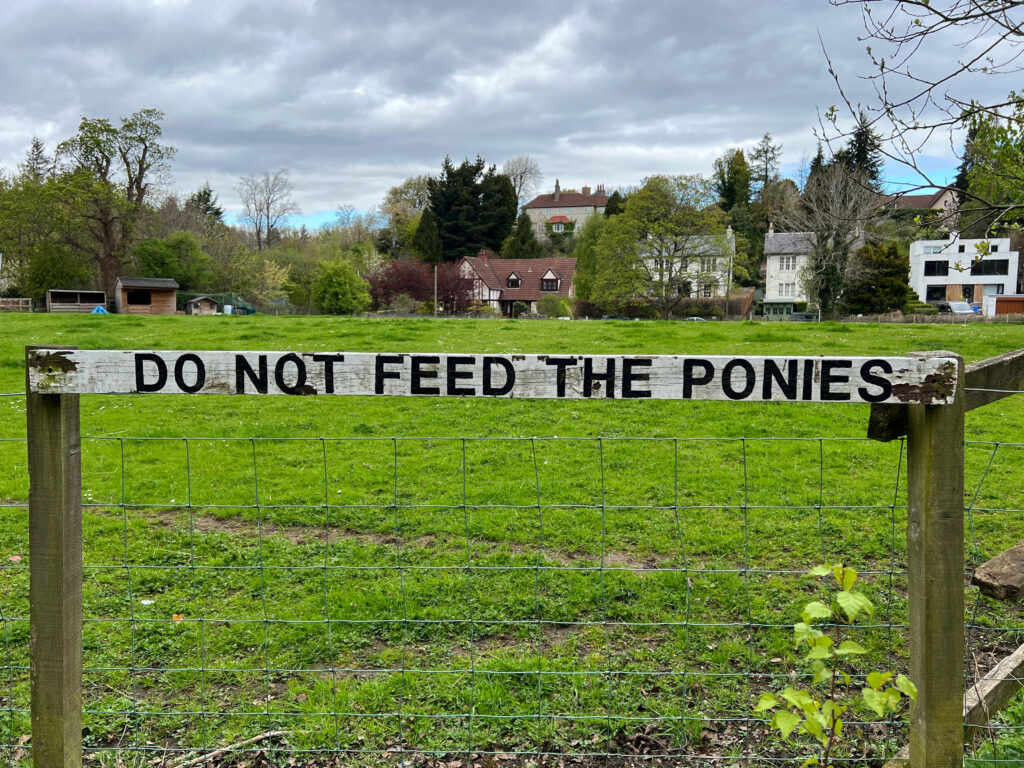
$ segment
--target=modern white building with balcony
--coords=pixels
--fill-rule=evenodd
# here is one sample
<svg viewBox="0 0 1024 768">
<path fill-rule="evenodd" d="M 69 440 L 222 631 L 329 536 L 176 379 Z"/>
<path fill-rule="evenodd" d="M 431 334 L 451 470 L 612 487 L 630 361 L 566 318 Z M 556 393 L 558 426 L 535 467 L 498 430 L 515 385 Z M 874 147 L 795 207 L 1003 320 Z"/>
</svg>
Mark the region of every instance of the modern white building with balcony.
<svg viewBox="0 0 1024 768">
<path fill-rule="evenodd" d="M 1017 293 L 1020 264 L 1019 252 L 1010 250 L 1010 238 L 973 239 L 961 238 L 954 232 L 948 239 L 913 241 L 910 246 L 910 268 L 909 283 L 921 301 L 931 302 L 946 301 L 966 301 L 983 308 L 986 304 L 986 297 Z"/>
</svg>

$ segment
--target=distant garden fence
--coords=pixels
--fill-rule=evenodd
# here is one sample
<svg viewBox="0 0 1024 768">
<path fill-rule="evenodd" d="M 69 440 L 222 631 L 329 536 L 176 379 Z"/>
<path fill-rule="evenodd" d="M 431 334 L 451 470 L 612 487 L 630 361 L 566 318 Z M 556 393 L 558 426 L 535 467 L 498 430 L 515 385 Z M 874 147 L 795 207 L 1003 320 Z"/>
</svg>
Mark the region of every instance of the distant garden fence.
<svg viewBox="0 0 1024 768">
<path fill-rule="evenodd" d="M 801 764 L 802 756 L 770 734 L 752 708 L 760 693 L 805 672 L 792 653 L 793 607 L 821 590 L 800 574 L 821 561 L 858 565 L 880 612 L 857 633 L 877 667 L 908 668 L 920 692 L 906 732 L 895 722 L 850 722 L 861 735 L 845 762 L 874 765 L 908 740 L 911 766 L 957 765 L 962 760 L 965 724 L 986 724 L 1018 685 L 1017 652 L 994 673 L 985 673 L 1023 629 L 1016 614 L 978 598 L 964 643 L 964 413 L 1023 389 L 1024 350 L 965 368 L 950 352 L 889 359 L 349 355 L 345 354 L 93 352 L 50 347 L 28 350 L 28 564 L 14 549 L 0 566 L 0 756 L 48 767 L 130 758 L 180 768 L 246 755 L 277 765 L 303 760 L 437 766 L 545 764 Z M 79 437 L 78 393 L 171 391 L 699 399 L 873 402 L 869 440 L 829 438 L 329 438 Z M 1020 472 L 1024 443 L 966 443 L 973 561 L 980 561 L 979 540 L 1002 542 L 1008 534 L 1001 521 L 1024 508 Z M 23 544 L 24 502 L 0 504 L 6 548 Z M 8 466 L 24 466 L 24 440 L 0 440 Z"/>
</svg>

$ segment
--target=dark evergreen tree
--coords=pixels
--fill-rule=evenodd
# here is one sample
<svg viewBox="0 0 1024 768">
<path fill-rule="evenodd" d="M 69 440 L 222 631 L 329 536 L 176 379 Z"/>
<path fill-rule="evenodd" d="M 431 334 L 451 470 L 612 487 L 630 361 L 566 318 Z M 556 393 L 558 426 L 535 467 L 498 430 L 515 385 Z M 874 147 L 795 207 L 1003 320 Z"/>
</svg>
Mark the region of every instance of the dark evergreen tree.
<svg viewBox="0 0 1024 768">
<path fill-rule="evenodd" d="M 53 174 L 54 166 L 54 161 L 46 152 L 44 143 L 38 136 L 33 136 L 30 147 L 26 152 L 25 162 L 20 165 L 19 169 L 24 177 L 29 181 L 38 184 L 42 183 Z"/>
<path fill-rule="evenodd" d="M 738 205 L 745 205 L 749 204 L 751 192 L 751 170 L 741 149 L 729 149 L 724 156 L 715 160 L 713 176 L 716 190 L 719 196 L 723 210 L 728 211 Z"/>
<path fill-rule="evenodd" d="M 447 261 L 457 261 L 465 256 L 474 256 L 482 248 L 498 250 L 514 225 L 518 203 L 510 179 L 502 174 L 498 174 L 494 166 L 486 167 L 484 160 L 478 156 L 475 161 L 466 160 L 456 167 L 448 156 L 443 162 L 441 175 L 427 181 L 429 208 L 435 218 L 443 257 Z"/>
<path fill-rule="evenodd" d="M 759 197 L 764 188 L 778 178 L 779 166 L 783 145 L 774 143 L 770 134 L 766 132 L 762 138 L 754 147 L 751 152 L 750 161 L 752 189 Z"/>
<path fill-rule="evenodd" d="M 969 127 L 965 141 L 963 153 L 956 177 L 953 184 L 957 199 L 958 207 L 963 207 L 968 200 L 967 195 L 969 188 L 969 181 L 970 173 L 975 164 L 976 149 L 975 144 L 979 129 L 978 125 L 974 123 Z"/>
<path fill-rule="evenodd" d="M 501 249 L 501 257 L 511 259 L 530 259 L 543 257 L 543 249 L 535 235 L 532 222 L 527 214 L 523 213 L 519 217 L 512 232 L 505 240 Z"/>
<path fill-rule="evenodd" d="M 186 207 L 193 212 L 199 220 L 219 223 L 223 223 L 224 210 L 218 203 L 217 195 L 213 191 L 208 182 L 204 183 L 186 202 Z"/>
<path fill-rule="evenodd" d="M 623 211 L 625 200 L 624 196 L 616 189 L 608 199 L 605 206 L 604 214 L 605 218 L 617 215 Z"/>
<path fill-rule="evenodd" d="M 493 165 L 484 176 L 480 184 L 481 193 L 480 197 L 481 247 L 488 248 L 496 251 L 500 249 L 513 230 L 517 223 L 518 198 L 511 180 L 507 175 L 497 173 Z"/>
<path fill-rule="evenodd" d="M 889 312 L 900 308 L 907 302 L 910 290 L 908 282 L 909 268 L 909 258 L 901 253 L 897 244 L 893 242 L 888 244 L 865 245 L 855 254 L 848 269 L 849 275 L 843 291 L 842 305 L 845 312 L 852 314 L 875 314 Z"/>
<path fill-rule="evenodd" d="M 858 117 L 856 125 L 846 146 L 836 154 L 836 161 L 844 164 L 853 172 L 861 174 L 870 182 L 875 185 L 880 184 L 883 165 L 883 157 L 881 153 L 881 141 L 880 137 L 871 124 L 871 118 L 862 110 Z"/>
<path fill-rule="evenodd" d="M 805 188 L 811 186 L 813 180 L 821 171 L 826 165 L 826 161 L 821 143 L 819 141 L 816 152 L 810 163 L 807 177 L 805 181 Z"/>
<path fill-rule="evenodd" d="M 422 261 L 432 264 L 436 264 L 442 261 L 443 252 L 442 245 L 437 225 L 437 221 L 430 208 L 426 208 L 422 213 L 412 241 L 412 248 Z"/>
</svg>

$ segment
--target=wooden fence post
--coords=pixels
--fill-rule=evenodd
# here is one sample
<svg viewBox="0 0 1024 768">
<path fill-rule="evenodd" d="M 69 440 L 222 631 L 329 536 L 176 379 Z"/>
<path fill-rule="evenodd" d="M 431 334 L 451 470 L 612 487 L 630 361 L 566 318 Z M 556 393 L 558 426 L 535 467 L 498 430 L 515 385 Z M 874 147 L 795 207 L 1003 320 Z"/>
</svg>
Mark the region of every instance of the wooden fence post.
<svg viewBox="0 0 1024 768">
<path fill-rule="evenodd" d="M 964 503 L 964 368 L 962 359 L 950 352 L 912 353 L 911 357 L 957 357 L 956 398 L 948 405 L 908 405 L 908 565 L 911 677 L 918 689 L 918 699 L 910 714 L 910 764 L 912 768 L 963 768 L 964 639 Z"/>
<path fill-rule="evenodd" d="M 33 760 L 34 768 L 74 768 L 82 766 L 82 541 L 79 395 L 36 394 L 27 386 L 27 437 L 30 486 L 29 505 L 31 709 Z M 26 384 L 30 367 L 34 364 L 33 347 L 26 347 Z"/>
</svg>

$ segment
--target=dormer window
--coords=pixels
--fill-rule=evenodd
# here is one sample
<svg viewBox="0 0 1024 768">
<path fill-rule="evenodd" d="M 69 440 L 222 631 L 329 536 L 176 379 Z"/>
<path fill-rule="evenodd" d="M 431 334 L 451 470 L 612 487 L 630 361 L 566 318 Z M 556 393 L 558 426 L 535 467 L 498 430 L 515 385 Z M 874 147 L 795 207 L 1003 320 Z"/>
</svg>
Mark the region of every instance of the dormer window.
<svg viewBox="0 0 1024 768">
<path fill-rule="evenodd" d="M 522 281 L 520 277 L 517 274 L 513 273 L 508 276 L 507 282 L 507 287 L 511 289 L 516 289 L 521 287 Z"/>
<path fill-rule="evenodd" d="M 542 279 L 542 291 L 549 292 L 553 292 L 558 290 L 558 283 L 557 279 Z"/>
</svg>

